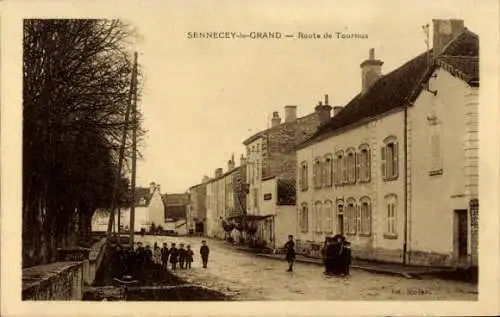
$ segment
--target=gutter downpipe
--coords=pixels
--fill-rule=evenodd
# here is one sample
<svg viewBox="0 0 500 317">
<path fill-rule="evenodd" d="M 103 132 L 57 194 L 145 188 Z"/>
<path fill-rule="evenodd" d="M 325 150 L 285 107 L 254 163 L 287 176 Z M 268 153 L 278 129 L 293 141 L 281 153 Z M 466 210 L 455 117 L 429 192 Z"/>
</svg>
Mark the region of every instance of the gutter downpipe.
<svg viewBox="0 0 500 317">
<path fill-rule="evenodd" d="M 403 254 L 403 266 L 407 266 L 408 236 L 408 169 L 407 171 L 408 165 L 408 135 L 407 131 L 408 125 L 408 109 L 409 103 L 405 103 L 404 110 L 404 176 L 405 174 L 404 181 L 404 231 Z"/>
</svg>

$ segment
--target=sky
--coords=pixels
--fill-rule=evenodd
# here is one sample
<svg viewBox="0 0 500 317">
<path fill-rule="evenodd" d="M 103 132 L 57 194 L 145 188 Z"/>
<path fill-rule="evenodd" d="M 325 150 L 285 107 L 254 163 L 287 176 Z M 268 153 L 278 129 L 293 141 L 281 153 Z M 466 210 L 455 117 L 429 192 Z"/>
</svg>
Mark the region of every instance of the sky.
<svg viewBox="0 0 500 317">
<path fill-rule="evenodd" d="M 386 1 L 382 2 L 364 1 L 362 5 L 353 0 L 345 3 L 311 2 L 306 6 L 295 1 L 279 4 L 272 2 L 197 2 L 170 2 L 159 7 L 151 6 L 137 11 L 129 20 L 137 28 L 139 60 L 144 73 L 143 96 L 139 107 L 144 115 L 143 126 L 148 132 L 141 151 L 144 157 L 137 164 L 137 186 L 148 186 L 151 181 L 161 185 L 162 193 L 184 192 L 200 182 L 204 174 L 212 177 L 217 167 L 227 168 L 227 162 L 233 153 L 239 166 L 239 157 L 245 150 L 242 143 L 249 136 L 268 127 L 272 111 L 278 111 L 283 120 L 285 105 L 297 105 L 298 117 L 311 113 L 318 102 L 328 93 L 331 106 L 343 106 L 360 91 L 361 81 L 360 63 L 366 59 L 370 48 L 374 48 L 376 57 L 384 61 L 382 73 L 388 73 L 426 50 L 426 36 L 422 29 L 423 24 L 432 24 L 432 19 L 463 19 L 467 28 L 480 35 L 486 29 L 481 19 L 489 10 L 488 4 L 479 5 L 473 0 L 406 2 Z M 280 32 L 284 34 L 337 32 L 367 34 L 367 39 L 282 39 L 278 40 L 226 39 L 187 39 L 187 32 L 216 32 Z"/>
</svg>

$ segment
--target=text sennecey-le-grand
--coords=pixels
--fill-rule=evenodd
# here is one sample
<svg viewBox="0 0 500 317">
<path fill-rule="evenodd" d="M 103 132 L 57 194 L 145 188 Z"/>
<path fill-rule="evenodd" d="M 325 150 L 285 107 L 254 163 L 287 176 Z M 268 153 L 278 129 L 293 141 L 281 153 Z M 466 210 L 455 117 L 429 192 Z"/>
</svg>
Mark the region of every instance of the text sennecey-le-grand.
<svg viewBox="0 0 500 317">
<path fill-rule="evenodd" d="M 293 37 L 305 39 L 315 39 L 324 38 L 326 33 L 320 34 L 322 33 L 313 32 L 311 33 L 299 32 L 295 35 L 291 34 L 287 34 L 280 32 L 251 32 L 247 33 L 237 32 L 224 31 L 222 32 L 187 32 L 185 36 L 189 39 L 234 39 L 239 38 L 262 39 L 279 39 L 289 37 Z M 358 33 L 330 32 L 327 32 L 330 38 L 345 39 L 361 39 L 368 38 L 368 34 Z"/>
</svg>

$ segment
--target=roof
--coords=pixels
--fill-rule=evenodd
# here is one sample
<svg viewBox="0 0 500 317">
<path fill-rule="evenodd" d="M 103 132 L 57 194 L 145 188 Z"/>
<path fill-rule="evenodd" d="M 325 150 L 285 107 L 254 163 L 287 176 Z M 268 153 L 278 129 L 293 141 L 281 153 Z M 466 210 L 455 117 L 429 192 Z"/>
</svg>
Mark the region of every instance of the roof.
<svg viewBox="0 0 500 317">
<path fill-rule="evenodd" d="M 291 122 L 285 122 L 275 127 L 272 127 L 258 132 L 246 139 L 243 143 L 244 145 L 248 145 L 249 144 L 261 137 L 266 135 L 271 132 L 280 130 L 284 129 L 289 125 L 295 124 L 298 123 L 302 123 L 300 122 L 307 119 L 311 116 L 314 116 L 315 114 L 314 112 L 312 113 L 302 117 L 297 118 L 295 121 Z"/>
<path fill-rule="evenodd" d="M 138 206 L 148 206 L 152 197 L 152 194 L 150 194 L 150 189 L 148 188 L 136 187 L 135 192 L 135 205 Z M 144 203 L 141 203 L 141 200 L 144 199 Z"/>
<path fill-rule="evenodd" d="M 171 194 L 166 194 L 162 195 L 162 199 L 165 208 L 164 213 L 164 219 L 173 219 L 173 221 L 177 221 L 177 220 L 186 218 L 186 207 L 190 201 L 190 195 L 187 193 L 175 193 Z"/>
<path fill-rule="evenodd" d="M 422 85 L 437 67 L 442 67 L 453 75 L 458 76 L 470 84 L 479 83 L 478 36 L 465 28 L 464 31 L 448 44 L 443 51 L 430 66 L 427 62 L 428 57 L 432 50 L 422 53 L 395 70 L 379 78 L 366 93 L 357 95 L 336 115 L 325 125 L 319 129 L 314 135 L 299 146 L 301 148 L 325 138 L 327 134 L 352 126 L 405 106 L 416 98 L 422 89 Z"/>
<path fill-rule="evenodd" d="M 170 206 L 185 205 L 189 204 L 189 194 L 187 193 L 175 193 L 173 194 L 166 194 L 162 195 L 162 199 L 166 207 Z"/>
<path fill-rule="evenodd" d="M 233 170 L 227 171 L 220 176 L 209 179 L 206 183 L 202 183 L 205 185 L 216 181 L 226 177 L 231 174 L 235 173 L 237 171 L 245 170 L 246 164 L 238 166 L 237 166 L 232 169 Z M 202 185 L 203 184 L 199 184 L 190 188 L 190 189 L 200 185 Z"/>
</svg>

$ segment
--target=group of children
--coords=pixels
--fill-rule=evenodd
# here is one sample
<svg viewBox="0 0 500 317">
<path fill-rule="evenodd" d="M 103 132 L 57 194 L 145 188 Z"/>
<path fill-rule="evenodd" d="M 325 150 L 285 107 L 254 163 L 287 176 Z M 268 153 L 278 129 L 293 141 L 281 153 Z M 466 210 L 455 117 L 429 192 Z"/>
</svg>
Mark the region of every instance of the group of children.
<svg viewBox="0 0 500 317">
<path fill-rule="evenodd" d="M 152 258 L 153 262 L 160 265 L 164 269 L 168 269 L 169 262 L 172 270 L 177 270 L 177 263 L 180 269 L 187 269 L 191 268 L 193 260 L 194 253 L 190 245 L 185 246 L 185 243 L 180 243 L 177 249 L 176 243 L 172 243 L 170 248 L 168 248 L 167 243 L 164 243 L 161 249 L 155 241 L 152 253 Z M 209 249 L 207 245 L 205 240 L 203 240 L 202 245 L 200 249 L 200 253 L 202 260 L 204 268 L 207 268 L 208 261 Z M 150 246 L 146 246 L 147 249 Z"/>
</svg>

